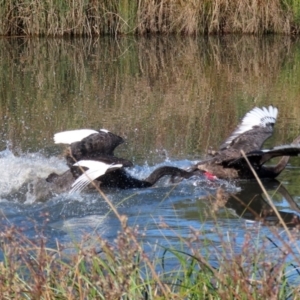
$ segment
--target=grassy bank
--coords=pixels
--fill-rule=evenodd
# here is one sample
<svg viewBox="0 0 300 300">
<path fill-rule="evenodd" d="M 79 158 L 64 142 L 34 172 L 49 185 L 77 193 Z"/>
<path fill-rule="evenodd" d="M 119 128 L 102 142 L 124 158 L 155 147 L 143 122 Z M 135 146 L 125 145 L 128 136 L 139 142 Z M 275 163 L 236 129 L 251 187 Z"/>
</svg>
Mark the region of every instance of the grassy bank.
<svg viewBox="0 0 300 300">
<path fill-rule="evenodd" d="M 192 35 L 203 34 L 238 33 L 256 34 L 271 33 L 295 34 L 300 32 L 300 6 L 299 1 L 291 0 L 272 0 L 268 1 L 250 0 L 231 0 L 205 0 L 199 1 L 143 0 L 135 1 L 123 0 L 119 1 L 115 0 L 109 1 L 84 0 L 66 1 L 48 0 L 44 1 L 36 0 L 22 0 L 14 1 L 1 1 L 0 8 L 0 35 L 9 36 L 23 35 L 30 36 L 61 36 L 65 35 L 94 36 L 109 34 L 113 35 L 124 34 L 154 34 L 158 33 L 165 34 L 175 33 Z"/>
<path fill-rule="evenodd" d="M 0 289 L 1 299 L 168 299 L 299 299 L 299 251 L 296 244 L 297 232 L 288 230 L 285 226 L 277 228 L 270 228 L 274 238 L 264 237 L 259 226 L 246 230 L 242 243 L 235 238 L 228 228 L 224 231 L 218 224 L 216 219 L 215 233 L 219 236 L 220 245 L 205 238 L 205 229 L 190 229 L 189 237 L 177 236 L 182 244 L 182 249 L 167 248 L 157 245 L 152 247 L 153 253 L 144 253 L 143 234 L 138 228 L 128 226 L 126 216 L 120 216 L 113 206 L 111 206 L 120 221 L 122 229 L 114 241 L 109 242 L 94 234 L 86 235 L 79 244 L 74 242 L 71 250 L 65 245 L 58 244 L 55 249 L 46 248 L 46 239 L 39 234 L 40 238 L 32 240 L 24 236 L 20 230 L 14 227 L 3 228 L 0 234 L 2 259 L 0 265 Z M 212 201 L 224 204 L 224 194 L 220 193 Z M 163 222 L 157 225 L 162 229 L 171 229 Z M 112 205 L 106 196 L 102 195 L 109 205 Z M 207 212 L 214 214 L 217 208 L 214 204 L 214 211 Z"/>
</svg>

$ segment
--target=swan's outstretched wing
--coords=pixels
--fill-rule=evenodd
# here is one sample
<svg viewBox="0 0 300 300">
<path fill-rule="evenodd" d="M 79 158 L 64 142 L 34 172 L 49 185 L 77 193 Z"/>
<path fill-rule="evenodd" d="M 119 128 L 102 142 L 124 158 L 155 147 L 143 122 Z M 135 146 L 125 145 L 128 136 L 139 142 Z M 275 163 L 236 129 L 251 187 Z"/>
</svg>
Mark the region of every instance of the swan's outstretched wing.
<svg viewBox="0 0 300 300">
<path fill-rule="evenodd" d="M 106 172 L 115 170 L 116 169 L 121 168 L 124 166 L 121 164 L 112 164 L 110 165 L 102 162 L 90 160 L 82 160 L 74 164 L 74 166 L 79 166 L 83 167 L 88 168 L 81 176 L 77 178 L 75 182 L 72 184 L 72 188 L 70 192 L 70 194 L 75 192 L 79 192 L 82 190 L 90 183 L 94 180 L 101 176 L 105 174 Z"/>
<path fill-rule="evenodd" d="M 84 157 L 84 160 L 99 162 L 103 163 L 107 165 L 122 165 L 124 168 L 133 166 L 133 163 L 131 161 L 121 158 L 116 157 L 111 155 L 88 155 Z M 67 163 L 75 179 L 82 175 L 82 170 L 77 166 L 79 165 L 74 164 L 74 161 L 72 157 L 67 157 Z"/>
<path fill-rule="evenodd" d="M 84 160 L 90 160 L 104 163 L 108 165 L 122 164 L 122 166 L 126 168 L 128 167 L 132 167 L 133 165 L 134 164 L 130 161 L 126 159 L 121 158 L 111 155 L 87 155 Z"/>
<path fill-rule="evenodd" d="M 77 142 L 78 142 L 92 134 L 97 133 L 98 133 L 98 131 L 90 129 L 80 129 L 78 130 L 74 130 L 59 132 L 55 134 L 54 135 L 54 140 L 55 144 L 71 144 Z"/>
<path fill-rule="evenodd" d="M 246 155 L 250 163 L 259 166 L 261 166 L 271 159 L 276 157 L 285 156 L 300 156 L 300 144 L 290 144 L 288 145 L 284 145 L 273 147 L 272 149 L 268 149 L 252 151 L 248 153 L 246 153 Z M 238 167 L 242 165 L 246 166 L 248 164 L 247 163 L 244 157 L 240 157 L 240 158 L 232 160 L 229 160 L 223 161 L 223 165 L 227 167 L 234 168 Z"/>
<path fill-rule="evenodd" d="M 75 161 L 90 159 L 88 157 L 95 155 L 105 154 L 106 155 L 112 155 L 116 147 L 124 142 L 123 138 L 105 129 L 98 131 L 90 129 L 81 129 L 79 130 L 74 130 L 61 132 L 54 134 L 54 139 L 55 143 L 70 144 L 70 153 L 67 155 L 75 157 Z"/>
<path fill-rule="evenodd" d="M 274 147 L 271 149 L 267 149 L 255 151 L 251 152 L 247 154 L 247 157 L 251 160 L 252 157 L 260 156 L 260 160 L 259 161 L 260 165 L 262 165 L 266 162 L 273 158 L 283 156 L 299 156 L 300 154 L 300 144 L 296 145 L 297 144 L 292 144 L 288 145 L 283 145 Z"/>
<path fill-rule="evenodd" d="M 256 107 L 247 113 L 244 117 L 241 122 L 229 137 L 225 141 L 220 147 L 220 150 L 230 149 L 232 148 L 235 150 L 244 150 L 246 153 L 255 150 L 259 150 L 262 146 L 266 139 L 270 137 L 273 132 L 273 128 L 277 118 L 278 112 L 278 108 L 271 106 L 267 107 L 269 108 L 264 107 L 260 108 Z"/>
</svg>

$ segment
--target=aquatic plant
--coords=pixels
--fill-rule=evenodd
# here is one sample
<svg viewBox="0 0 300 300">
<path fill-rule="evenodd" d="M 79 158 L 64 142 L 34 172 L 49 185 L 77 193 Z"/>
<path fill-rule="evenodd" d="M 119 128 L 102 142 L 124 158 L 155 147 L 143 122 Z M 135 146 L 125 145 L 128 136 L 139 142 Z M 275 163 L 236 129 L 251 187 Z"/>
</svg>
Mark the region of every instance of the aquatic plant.
<svg viewBox="0 0 300 300">
<path fill-rule="evenodd" d="M 263 1 L 254 0 L 248 1 L 230 0 L 212 1 L 205 0 L 201 1 L 178 1 L 164 0 L 154 1 L 148 0 L 130 1 L 126 0 L 118 1 L 106 1 L 87 0 L 65 1 L 50 0 L 44 1 L 34 0 L 10 1 L 1 1 L 0 8 L 0 35 L 21 36 L 19 35 L 38 36 L 96 36 L 109 34 L 113 35 L 124 34 L 171 34 L 175 33 L 193 35 L 204 33 L 246 33 L 250 34 L 277 33 L 291 34 L 299 32 L 300 25 L 298 1 L 292 0 L 283 1 L 279 0 Z"/>
</svg>

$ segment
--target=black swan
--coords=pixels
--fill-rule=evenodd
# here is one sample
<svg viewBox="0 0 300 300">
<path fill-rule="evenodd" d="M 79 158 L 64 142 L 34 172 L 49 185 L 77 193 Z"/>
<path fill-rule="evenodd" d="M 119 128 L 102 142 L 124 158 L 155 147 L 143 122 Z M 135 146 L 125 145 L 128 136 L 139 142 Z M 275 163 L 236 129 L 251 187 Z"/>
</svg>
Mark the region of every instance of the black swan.
<svg viewBox="0 0 300 300">
<path fill-rule="evenodd" d="M 88 129 L 80 129 L 78 130 L 74 130 L 61 132 L 54 134 L 54 142 L 57 144 L 68 144 L 70 145 L 65 156 L 67 161 L 68 166 L 71 168 L 73 164 L 81 160 L 86 160 L 105 161 L 108 163 L 122 163 L 126 167 L 132 167 L 132 162 L 124 159 L 115 157 L 114 152 L 115 148 L 124 142 L 123 138 L 108 131 L 109 130 L 102 129 L 99 131 Z"/>
<path fill-rule="evenodd" d="M 133 165 L 131 161 L 114 156 L 114 152 L 115 148 L 124 142 L 123 138 L 108 131 L 109 130 L 102 129 L 98 131 L 90 129 L 78 129 L 80 130 L 75 130 L 59 132 L 54 135 L 54 142 L 57 144 L 68 144 L 69 146 L 65 154 L 66 162 L 76 180 L 82 173 L 81 168 L 74 164 L 82 160 L 100 162 L 110 165 L 122 165 L 122 167 L 132 167 Z"/>
<path fill-rule="evenodd" d="M 69 182 L 68 189 L 71 183 L 71 188 L 70 192 L 80 191 L 90 183 L 95 180 L 97 184 L 100 184 L 101 188 L 117 188 L 122 189 L 151 187 L 161 178 L 168 175 L 173 177 L 189 178 L 195 175 L 200 175 L 202 172 L 198 170 L 188 171 L 172 166 L 163 166 L 156 169 L 144 180 L 140 180 L 131 176 L 124 168 L 132 166 L 132 162 L 128 160 L 116 157 L 113 152 L 117 146 L 124 142 L 122 138 L 106 130 L 102 129 L 98 131 L 86 129 L 61 132 L 54 135 L 54 139 L 55 143 L 70 144 L 69 148 L 66 152 L 65 157 L 70 170 L 61 175 L 53 173 L 49 175 L 46 181 L 58 186 L 63 186 L 65 181 Z M 67 174 L 71 172 L 72 176 Z M 84 168 L 85 172 L 81 172 Z"/>
<path fill-rule="evenodd" d="M 292 144 L 275 147 L 271 149 L 261 150 L 263 143 L 273 134 L 273 128 L 277 118 L 278 111 L 276 107 L 270 106 L 268 108 L 264 107 L 260 108 L 256 107 L 247 113 L 244 117 L 241 122 L 229 137 L 224 142 L 216 153 L 210 158 L 200 162 L 191 167 L 189 171 L 193 172 L 197 169 L 205 173 L 214 175 L 218 178 L 227 179 L 252 179 L 254 176 L 246 160 L 242 155 L 241 151 L 243 151 L 257 174 L 261 178 L 275 178 L 284 170 L 289 160 L 290 156 L 297 156 L 300 152 L 300 136 L 295 139 Z M 265 166 L 264 164 L 271 159 L 279 156 L 283 156 L 276 166 Z"/>
</svg>

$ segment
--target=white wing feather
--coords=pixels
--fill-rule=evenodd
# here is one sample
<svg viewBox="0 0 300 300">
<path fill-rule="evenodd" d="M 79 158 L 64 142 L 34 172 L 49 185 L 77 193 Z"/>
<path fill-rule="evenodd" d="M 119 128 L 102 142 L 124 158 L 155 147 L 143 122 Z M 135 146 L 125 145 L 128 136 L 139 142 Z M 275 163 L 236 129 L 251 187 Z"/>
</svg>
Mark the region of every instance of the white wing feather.
<svg viewBox="0 0 300 300">
<path fill-rule="evenodd" d="M 54 140 L 55 144 L 59 144 L 60 143 L 65 144 L 69 144 L 80 141 L 91 134 L 98 133 L 98 131 L 91 129 L 78 129 L 80 130 L 75 130 L 65 131 L 54 134 Z M 105 129 L 103 129 L 99 130 L 108 133 L 109 131 Z"/>
<path fill-rule="evenodd" d="M 270 106 L 268 108 L 264 107 L 260 108 L 256 107 L 249 111 L 242 120 L 240 124 L 230 136 L 224 143 L 223 145 L 228 145 L 238 136 L 250 130 L 255 126 L 265 127 L 269 123 L 275 123 L 277 118 L 278 113 L 278 109 L 276 107 Z"/>
<path fill-rule="evenodd" d="M 79 177 L 76 180 L 72 185 L 72 189 L 69 193 L 79 192 L 82 190 L 90 183 L 94 180 L 103 175 L 108 171 L 106 170 L 120 168 L 124 165 L 120 164 L 107 164 L 102 162 L 90 160 L 82 160 L 74 164 L 74 166 L 79 166 L 88 168 L 88 170 L 86 171 Z"/>
</svg>

